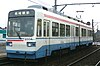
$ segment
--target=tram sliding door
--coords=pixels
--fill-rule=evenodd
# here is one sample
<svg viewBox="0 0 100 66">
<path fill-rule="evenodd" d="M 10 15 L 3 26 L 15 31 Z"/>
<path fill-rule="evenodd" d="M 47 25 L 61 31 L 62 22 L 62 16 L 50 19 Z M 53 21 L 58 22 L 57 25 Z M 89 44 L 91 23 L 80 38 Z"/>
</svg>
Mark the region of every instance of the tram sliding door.
<svg viewBox="0 0 100 66">
<path fill-rule="evenodd" d="M 71 41 L 70 48 L 71 50 L 75 49 L 75 26 L 71 25 Z"/>
<path fill-rule="evenodd" d="M 47 46 L 47 51 L 46 49 L 47 53 L 46 51 L 47 55 L 50 55 L 50 20 L 48 20 L 44 19 L 43 27 L 44 25 L 43 30 L 44 28 L 43 32 L 43 36 L 47 39 L 45 39 L 45 42 Z"/>
</svg>

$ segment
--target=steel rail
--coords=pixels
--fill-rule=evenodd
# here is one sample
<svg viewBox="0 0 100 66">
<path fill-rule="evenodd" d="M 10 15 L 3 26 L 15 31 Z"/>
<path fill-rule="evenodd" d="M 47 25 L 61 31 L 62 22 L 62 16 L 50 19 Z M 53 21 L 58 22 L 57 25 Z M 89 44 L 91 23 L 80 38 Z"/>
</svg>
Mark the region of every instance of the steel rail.
<svg viewBox="0 0 100 66">
<path fill-rule="evenodd" d="M 97 66 L 100 64 L 100 61 L 96 63 L 98 64 L 94 65 Z"/>
<path fill-rule="evenodd" d="M 100 48 L 97 49 L 90 53 L 86 55 L 79 59 L 78 59 L 75 61 L 67 65 L 68 66 L 70 66 L 82 60 L 91 55 L 99 50 L 100 50 Z M 100 63 L 100 62 L 99 61 L 99 63 Z"/>
<path fill-rule="evenodd" d="M 11 63 L 10 60 L 9 62 L 7 57 L 2 57 L 4 58 L 0 58 L 0 65 L 5 65 Z"/>
<path fill-rule="evenodd" d="M 10 62 L 2 62 L 4 63 L 0 63 L 0 65 L 4 65 L 12 63 Z"/>
</svg>

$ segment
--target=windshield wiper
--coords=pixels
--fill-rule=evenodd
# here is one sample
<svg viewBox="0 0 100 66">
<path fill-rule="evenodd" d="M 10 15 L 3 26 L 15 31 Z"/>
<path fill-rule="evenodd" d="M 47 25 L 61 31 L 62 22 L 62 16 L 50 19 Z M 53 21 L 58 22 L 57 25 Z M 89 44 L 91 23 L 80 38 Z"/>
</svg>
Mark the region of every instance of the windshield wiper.
<svg viewBox="0 0 100 66">
<path fill-rule="evenodd" d="M 17 33 L 19 32 L 15 30 L 15 27 L 14 29 L 16 33 L 20 40 L 21 38 L 21 37 L 19 33 Z"/>
<path fill-rule="evenodd" d="M 16 32 L 18 37 L 19 37 L 20 40 L 21 38 L 21 37 L 19 33 L 15 30 L 15 32 Z"/>
</svg>

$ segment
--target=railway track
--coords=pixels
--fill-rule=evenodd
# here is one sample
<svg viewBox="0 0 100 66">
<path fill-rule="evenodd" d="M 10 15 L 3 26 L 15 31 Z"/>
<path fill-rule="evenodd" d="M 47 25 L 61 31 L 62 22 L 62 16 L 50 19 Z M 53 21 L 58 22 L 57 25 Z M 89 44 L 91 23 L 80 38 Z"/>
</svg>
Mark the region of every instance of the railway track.
<svg viewBox="0 0 100 66">
<path fill-rule="evenodd" d="M 96 47 L 95 46 L 91 46 L 89 47 L 85 47 L 78 49 L 74 51 L 72 51 L 68 54 L 64 55 L 61 56 L 64 56 L 60 58 L 61 57 L 57 57 L 59 58 L 61 59 L 56 59 L 56 61 L 52 61 L 49 65 L 48 63 L 48 66 L 65 66 L 69 65 L 72 66 L 69 64 L 71 64 L 75 61 L 76 63 L 76 59 L 78 61 L 77 59 L 81 58 L 82 60 L 83 56 L 85 56 L 89 54 L 93 52 L 91 51 L 96 51 L 98 47 L 99 48 L 100 46 Z M 77 66 L 79 66 L 78 64 Z M 98 50 L 99 50 L 100 49 L 98 49 Z M 80 61 L 80 60 L 79 59 L 79 61 Z M 73 66 L 74 66 L 74 65 L 73 64 Z M 81 64 L 81 66 L 82 66 L 82 65 Z"/>
<path fill-rule="evenodd" d="M 74 62 L 72 62 L 66 66 L 84 66 L 87 65 L 87 66 L 92 66 L 93 65 L 93 66 L 98 66 L 100 62 L 100 61 L 98 62 L 97 61 L 100 60 L 99 56 L 100 57 L 100 48 L 97 49 L 92 52 L 74 61 Z M 99 59 L 96 58 L 99 58 Z M 97 63 L 96 63 L 97 62 Z M 95 64 L 96 63 L 96 64 Z"/>
<path fill-rule="evenodd" d="M 1 58 L 0 59 L 0 66 L 10 64 L 12 62 L 8 60 L 9 59 L 5 57 Z"/>
<path fill-rule="evenodd" d="M 100 66 L 100 61 L 96 63 L 95 66 Z"/>
<path fill-rule="evenodd" d="M 72 66 L 81 66 L 78 64 L 79 65 L 75 64 L 74 60 L 75 61 L 80 62 L 81 60 L 78 61 L 77 59 L 82 58 L 84 55 L 84 57 L 89 54 L 91 55 L 93 54 L 91 53 L 96 54 L 92 52 L 95 52 L 100 50 L 98 49 L 100 46 L 91 46 L 89 47 L 85 47 L 77 49 L 68 53 L 61 55 L 60 53 L 58 56 L 48 57 L 42 58 L 44 59 L 37 60 L 37 62 L 32 62 L 34 61 L 31 62 L 23 60 L 21 61 L 16 61 L 16 60 L 12 62 L 11 61 L 9 62 L 4 61 L 6 62 L 1 66 L 19 66 L 17 65 L 22 66 L 33 66 L 31 65 L 38 66 L 69 66 L 67 65 Z M 99 59 L 94 65 L 98 64 L 96 65 L 98 66 L 99 62 L 98 63 Z M 75 65 L 71 64 L 74 62 Z"/>
</svg>

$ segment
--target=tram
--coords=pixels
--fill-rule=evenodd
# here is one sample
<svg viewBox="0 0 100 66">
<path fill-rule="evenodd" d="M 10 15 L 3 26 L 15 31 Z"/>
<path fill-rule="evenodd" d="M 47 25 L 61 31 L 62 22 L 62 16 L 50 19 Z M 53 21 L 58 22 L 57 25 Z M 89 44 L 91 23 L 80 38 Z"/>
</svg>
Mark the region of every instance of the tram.
<svg viewBox="0 0 100 66">
<path fill-rule="evenodd" d="M 61 14 L 55 13 L 50 11 L 46 8 L 41 6 L 33 6 L 35 7 L 24 9 L 14 10 L 9 12 L 8 18 L 7 31 L 7 37 L 6 47 L 7 57 L 10 58 L 30 59 L 36 59 L 41 58 L 46 56 L 50 56 L 54 51 L 62 49 L 69 48 L 71 50 L 77 49 L 75 48 L 78 46 L 85 45 L 87 46 L 93 42 L 92 31 L 92 27 L 89 25 L 88 25 L 82 21 L 76 19 L 69 16 L 68 16 Z"/>
</svg>

